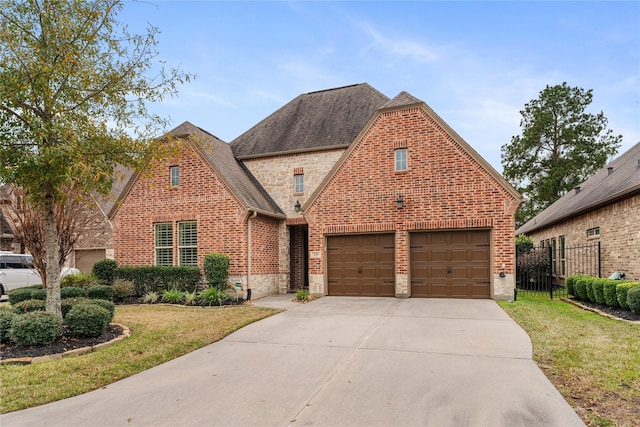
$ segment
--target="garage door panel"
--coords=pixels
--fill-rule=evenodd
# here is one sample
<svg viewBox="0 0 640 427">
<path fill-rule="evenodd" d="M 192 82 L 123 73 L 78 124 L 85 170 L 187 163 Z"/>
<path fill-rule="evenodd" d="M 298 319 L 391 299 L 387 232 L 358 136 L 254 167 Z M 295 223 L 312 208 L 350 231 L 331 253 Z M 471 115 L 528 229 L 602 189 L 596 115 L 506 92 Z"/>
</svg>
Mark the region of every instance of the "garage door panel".
<svg viewBox="0 0 640 427">
<path fill-rule="evenodd" d="M 486 230 L 462 230 L 460 231 L 425 232 L 410 233 L 410 259 L 411 291 L 413 297 L 490 298 L 490 232 Z"/>
</svg>

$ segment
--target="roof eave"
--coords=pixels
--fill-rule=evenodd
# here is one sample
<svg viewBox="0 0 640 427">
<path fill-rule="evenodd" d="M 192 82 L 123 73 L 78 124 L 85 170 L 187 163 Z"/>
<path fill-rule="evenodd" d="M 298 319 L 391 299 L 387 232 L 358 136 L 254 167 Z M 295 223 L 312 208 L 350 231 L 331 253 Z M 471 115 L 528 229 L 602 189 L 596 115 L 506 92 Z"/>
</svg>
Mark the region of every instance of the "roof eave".
<svg viewBox="0 0 640 427">
<path fill-rule="evenodd" d="M 308 153 L 320 151 L 327 151 L 331 150 L 344 149 L 348 148 L 352 144 L 341 144 L 337 145 L 334 145 L 319 147 L 308 148 L 293 150 L 273 152 L 264 153 L 252 155 L 240 156 L 236 156 L 236 160 L 249 160 L 261 158 L 273 157 L 285 155 Z"/>
</svg>

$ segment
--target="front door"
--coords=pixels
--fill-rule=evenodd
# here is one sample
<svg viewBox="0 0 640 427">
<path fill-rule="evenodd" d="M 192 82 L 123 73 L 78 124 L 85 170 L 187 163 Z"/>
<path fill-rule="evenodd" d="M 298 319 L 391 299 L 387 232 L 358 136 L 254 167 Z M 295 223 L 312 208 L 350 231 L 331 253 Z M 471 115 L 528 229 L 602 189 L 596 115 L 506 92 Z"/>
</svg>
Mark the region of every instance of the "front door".
<svg viewBox="0 0 640 427">
<path fill-rule="evenodd" d="M 290 244 L 290 276 L 289 291 L 295 292 L 299 289 L 308 289 L 309 285 L 308 280 L 308 225 L 293 225 L 289 226 Z"/>
</svg>

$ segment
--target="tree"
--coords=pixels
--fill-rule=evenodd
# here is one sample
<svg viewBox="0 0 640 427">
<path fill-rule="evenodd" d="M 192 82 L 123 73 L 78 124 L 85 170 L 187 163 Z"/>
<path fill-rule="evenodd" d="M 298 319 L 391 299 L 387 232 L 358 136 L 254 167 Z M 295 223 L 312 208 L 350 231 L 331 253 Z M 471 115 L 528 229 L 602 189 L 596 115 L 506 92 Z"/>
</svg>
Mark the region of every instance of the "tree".
<svg viewBox="0 0 640 427">
<path fill-rule="evenodd" d="M 143 35 L 131 35 L 123 24 L 115 19 L 122 6 L 121 0 L 96 0 L 89 2 L 81 0 L 0 0 L 0 138 L 0 180 L 23 188 L 30 203 L 42 216 L 46 262 L 47 311 L 61 316 L 59 278 L 60 270 L 59 237 L 56 225 L 55 206 L 66 201 L 65 188 L 73 187 L 86 197 L 95 193 L 107 194 L 112 184 L 114 168 L 118 164 L 139 169 L 160 153 L 160 143 L 152 138 L 167 124 L 166 120 L 148 111 L 146 105 L 177 94 L 177 85 L 189 80 L 192 76 L 156 63 L 156 28 L 150 26 Z"/>
<path fill-rule="evenodd" d="M 516 214 L 516 223 L 520 225 L 533 217 L 605 165 L 608 159 L 617 153 L 622 136 L 614 136 L 612 130 L 607 129 L 607 120 L 602 112 L 594 115 L 584 111 L 592 102 L 592 91 L 576 87 L 569 87 L 566 82 L 560 85 L 548 86 L 540 93 L 539 98 L 528 102 L 520 113 L 522 117 L 521 121 L 522 135 L 512 137 L 511 143 L 501 147 L 504 176 L 521 192 L 525 201 Z"/>
</svg>

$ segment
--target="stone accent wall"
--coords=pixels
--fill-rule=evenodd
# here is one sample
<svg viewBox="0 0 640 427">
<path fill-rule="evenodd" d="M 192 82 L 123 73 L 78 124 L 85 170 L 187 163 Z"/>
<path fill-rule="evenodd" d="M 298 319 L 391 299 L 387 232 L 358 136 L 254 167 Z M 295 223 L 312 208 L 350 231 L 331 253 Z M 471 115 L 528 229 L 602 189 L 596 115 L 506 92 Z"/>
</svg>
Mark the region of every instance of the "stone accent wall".
<svg viewBox="0 0 640 427">
<path fill-rule="evenodd" d="M 515 283 L 514 213 L 519 202 L 420 107 L 382 113 L 350 153 L 326 187 L 305 213 L 309 226 L 309 251 L 322 253 L 321 259 L 310 259 L 311 292 L 325 294 L 325 235 L 330 234 L 396 231 L 396 258 L 397 296 L 404 296 L 404 276 L 408 274 L 408 232 L 415 230 L 436 230 L 482 228 L 492 230 L 492 273 L 497 274 L 502 271 L 507 274 L 504 286 L 494 287 L 494 297 L 501 297 L 503 293 L 511 294 Z M 400 143 L 408 149 L 408 170 L 395 172 L 395 148 Z M 404 198 L 404 209 L 398 209 L 395 202 L 399 195 Z"/>
<path fill-rule="evenodd" d="M 601 242 L 601 265 L 603 277 L 608 277 L 615 272 L 625 272 L 627 280 L 640 280 L 640 195 L 636 195 L 626 199 L 529 234 L 533 239 L 536 246 L 544 240 L 565 236 L 565 245 L 568 247 L 596 242 Z M 595 237 L 587 237 L 587 229 L 600 228 L 600 235 Z"/>
</svg>

